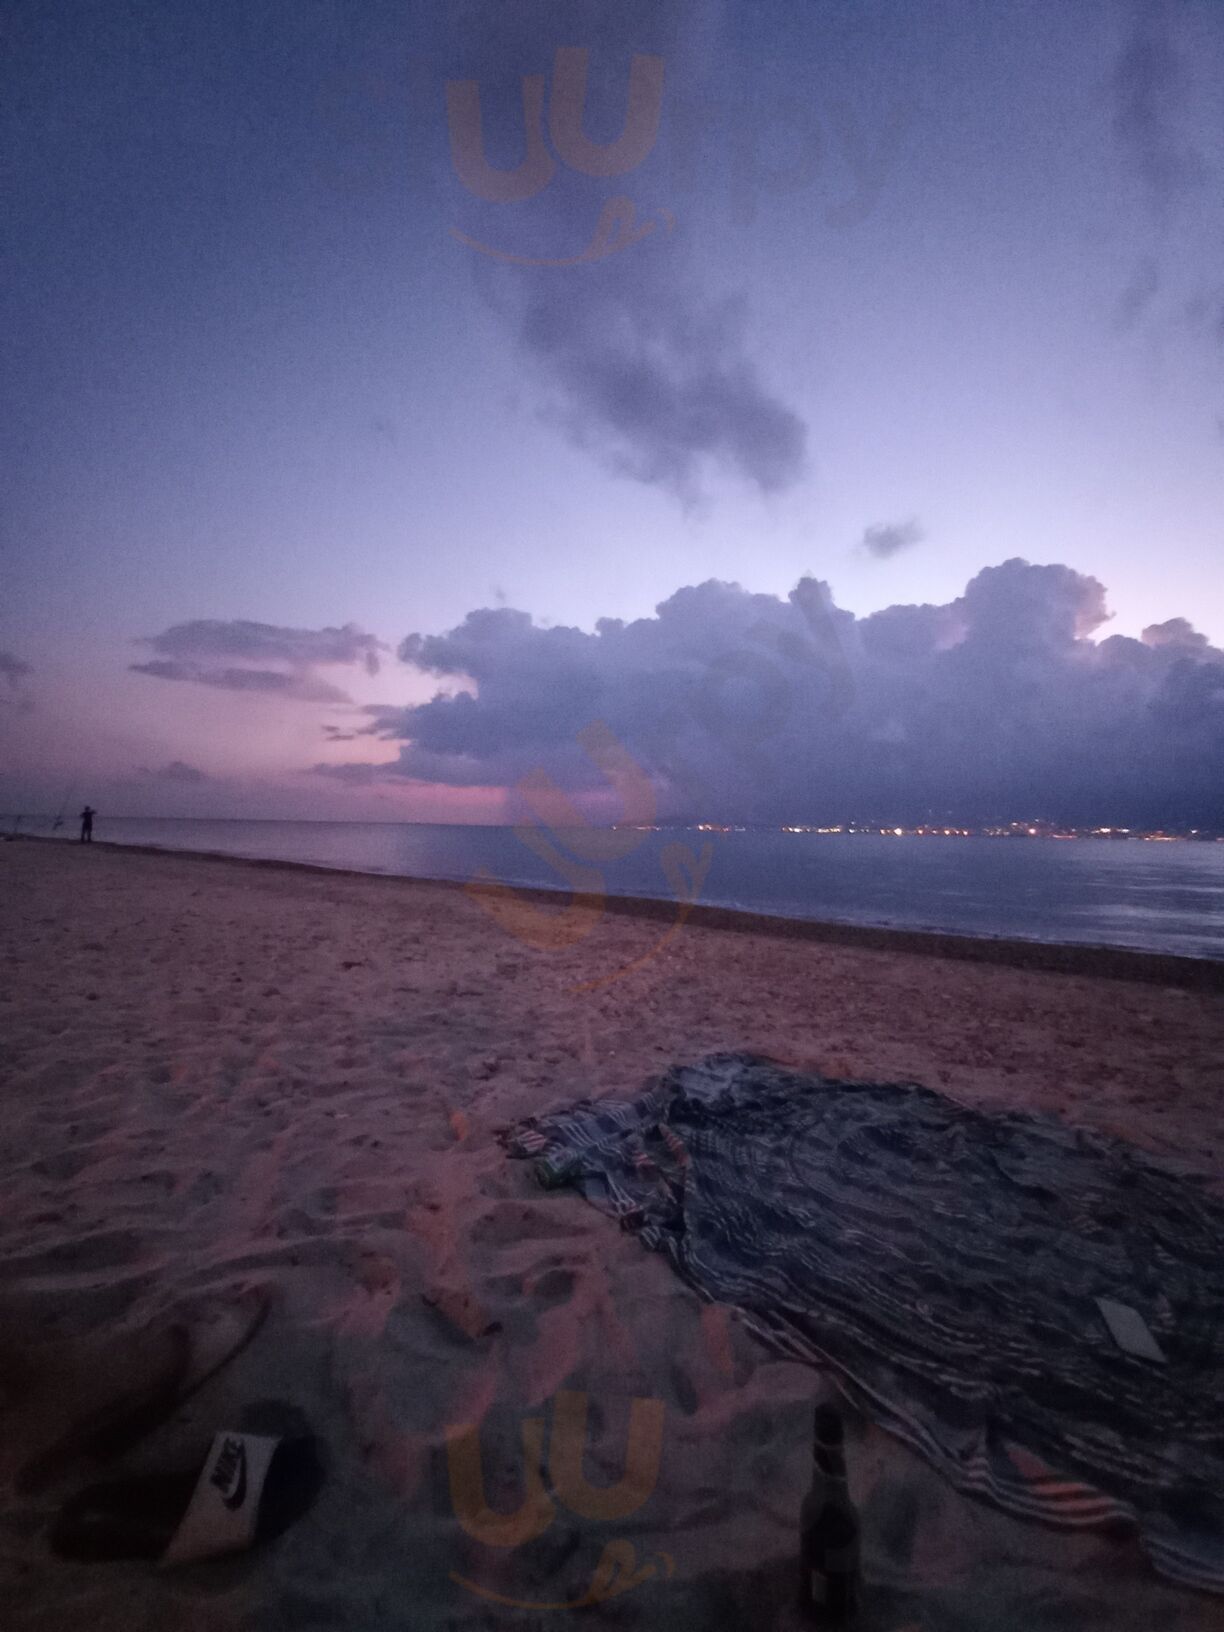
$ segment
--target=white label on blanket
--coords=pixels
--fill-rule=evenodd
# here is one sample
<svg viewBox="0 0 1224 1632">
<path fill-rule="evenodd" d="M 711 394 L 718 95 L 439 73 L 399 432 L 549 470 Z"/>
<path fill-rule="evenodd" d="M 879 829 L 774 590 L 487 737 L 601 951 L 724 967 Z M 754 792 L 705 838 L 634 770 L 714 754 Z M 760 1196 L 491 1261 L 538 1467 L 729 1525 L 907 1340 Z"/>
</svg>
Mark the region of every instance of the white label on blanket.
<svg viewBox="0 0 1224 1632">
<path fill-rule="evenodd" d="M 1141 1315 L 1133 1307 L 1103 1298 L 1097 1298 L 1096 1302 L 1113 1338 L 1120 1348 L 1134 1356 L 1163 1363 L 1165 1357 Z"/>
<path fill-rule="evenodd" d="M 262 1492 L 272 1456 L 280 1440 L 275 1438 L 220 1431 L 215 1437 L 187 1509 L 160 1562 L 164 1566 L 188 1563 L 247 1549 L 254 1539 Z"/>
</svg>

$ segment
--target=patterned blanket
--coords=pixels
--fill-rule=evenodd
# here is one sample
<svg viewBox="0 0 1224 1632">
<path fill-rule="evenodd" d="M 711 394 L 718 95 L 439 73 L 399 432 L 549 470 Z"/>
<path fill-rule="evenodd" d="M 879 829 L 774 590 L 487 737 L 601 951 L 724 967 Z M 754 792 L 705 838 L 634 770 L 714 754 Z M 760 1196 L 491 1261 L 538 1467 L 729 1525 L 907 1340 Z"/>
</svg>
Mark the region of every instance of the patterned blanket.
<svg viewBox="0 0 1224 1632">
<path fill-rule="evenodd" d="M 716 1055 L 695 1066 L 673 1068 L 635 1102 L 585 1102 L 520 1124 L 505 1137 L 510 1154 L 533 1157 L 543 1185 L 572 1185 L 658 1251 L 706 1298 L 734 1304 L 773 1349 L 832 1370 L 854 1403 L 929 1459 L 955 1486 L 1019 1515 L 1063 1526 L 1136 1525 L 1154 1567 L 1180 1583 L 1224 1593 L 1224 1204 L 1122 1142 L 1035 1115 L 978 1113 L 914 1084 L 853 1083 L 795 1074 L 750 1056 Z M 1100 1317 L 1098 1296 L 1140 1312 L 1165 1356 L 1164 1364 L 1124 1353 Z"/>
</svg>

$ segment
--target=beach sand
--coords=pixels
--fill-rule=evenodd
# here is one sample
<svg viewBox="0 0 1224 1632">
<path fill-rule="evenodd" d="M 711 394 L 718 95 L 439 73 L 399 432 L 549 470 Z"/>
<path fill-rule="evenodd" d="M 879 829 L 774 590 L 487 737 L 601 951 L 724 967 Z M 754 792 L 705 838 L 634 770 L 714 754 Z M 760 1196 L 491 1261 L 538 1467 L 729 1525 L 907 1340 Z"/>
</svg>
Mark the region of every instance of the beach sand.
<svg viewBox="0 0 1224 1632">
<path fill-rule="evenodd" d="M 0 1301 L 4 1346 L 45 1358 L 119 1353 L 174 1317 L 267 1285 L 273 1307 L 255 1340 L 120 1465 L 125 1470 L 189 1460 L 252 1399 L 291 1400 L 326 1441 L 331 1476 L 314 1510 L 275 1544 L 245 1556 L 160 1574 L 147 1564 L 67 1565 L 48 1553 L 45 1523 L 82 1473 L 31 1498 L 12 1489 L 12 1463 L 31 1432 L 16 1385 L 0 1396 L 0 1596 L 11 1628 L 357 1629 L 564 1625 L 567 1604 L 589 1591 L 601 1558 L 619 1560 L 629 1588 L 584 1614 L 616 1627 L 787 1626 L 817 1374 L 766 1355 L 727 1309 L 700 1303 L 661 1260 L 571 1193 L 544 1193 L 495 1140 L 498 1127 L 581 1096 L 632 1095 L 661 1067 L 723 1049 L 756 1051 L 839 1076 L 919 1081 L 969 1104 L 1055 1111 L 1217 1178 L 1224 994 L 1150 961 L 1141 980 L 1107 978 L 1091 953 L 1071 954 L 1061 972 L 925 951 L 913 936 L 856 945 L 693 920 L 670 933 L 666 916 L 593 912 L 582 939 L 554 951 L 531 946 L 539 905 L 521 904 L 518 936 L 461 889 L 428 883 L 31 840 L 0 845 L 0 1071 L 2 1075 Z M 1132 1540 L 1079 1537 L 1019 1524 L 954 1492 L 878 1429 L 852 1418 L 847 1431 L 872 1593 L 864 1625 L 883 1628 L 1219 1627 L 1224 1605 L 1156 1579 Z M 634 1400 L 641 1427 L 662 1411 L 662 1461 L 626 1515 L 586 1514 L 540 1492 L 519 1542 L 481 1507 L 454 1432 L 479 1424 L 488 1505 L 509 1514 L 522 1502 L 523 1436 L 539 1421 L 563 1449 L 570 1394 L 587 1396 L 586 1470 L 593 1484 L 618 1479 Z"/>
</svg>

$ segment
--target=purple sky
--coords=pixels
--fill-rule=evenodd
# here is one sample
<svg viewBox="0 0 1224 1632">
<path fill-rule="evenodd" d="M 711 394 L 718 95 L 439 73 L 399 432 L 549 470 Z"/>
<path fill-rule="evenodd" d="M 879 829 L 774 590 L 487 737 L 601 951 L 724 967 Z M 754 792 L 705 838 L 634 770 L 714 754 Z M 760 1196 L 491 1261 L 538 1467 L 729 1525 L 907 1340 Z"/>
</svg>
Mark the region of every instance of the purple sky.
<svg viewBox="0 0 1224 1632">
<path fill-rule="evenodd" d="M 619 814 L 577 741 L 599 719 L 649 772 L 661 810 L 801 819 L 850 800 L 898 810 L 1003 805 L 1206 820 L 1216 807 L 1224 723 L 1224 11 L 1215 0 L 1075 0 L 1043 7 L 923 0 L 691 5 L 313 0 L 76 7 L 32 0 L 5 10 L 3 134 L 10 213 L 3 300 L 5 501 L 0 563 L 0 810 L 55 810 L 68 789 L 111 813 L 497 820 L 520 805 L 503 791 L 541 770 L 595 816 Z M 633 55 L 662 61 L 658 131 L 622 174 L 587 174 L 622 130 Z M 522 75 L 545 82 L 532 196 L 481 198 L 460 176 L 464 152 L 508 173 L 525 157 Z M 616 198 L 646 235 L 599 259 L 576 260 Z M 563 111 L 574 48 L 590 52 L 582 153 Z M 484 145 L 464 122 L 462 81 L 479 82 Z M 831 630 L 846 695 L 829 692 Z"/>
</svg>

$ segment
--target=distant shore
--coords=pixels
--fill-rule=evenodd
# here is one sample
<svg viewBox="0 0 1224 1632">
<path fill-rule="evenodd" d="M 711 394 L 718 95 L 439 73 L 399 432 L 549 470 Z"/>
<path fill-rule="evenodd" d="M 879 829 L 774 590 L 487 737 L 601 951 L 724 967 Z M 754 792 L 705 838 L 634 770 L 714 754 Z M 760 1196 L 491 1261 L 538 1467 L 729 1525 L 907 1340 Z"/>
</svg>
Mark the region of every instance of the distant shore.
<svg viewBox="0 0 1224 1632">
<path fill-rule="evenodd" d="M 1224 961 L 1126 948 L 880 926 L 761 913 L 742 909 L 700 904 L 681 909 L 674 899 L 610 894 L 597 903 L 576 902 L 610 915 L 673 924 L 682 910 L 686 926 L 854 948 L 924 955 L 1013 968 L 1148 983 L 1188 990 L 1224 991 Z M 377 880 L 392 886 L 464 892 L 466 883 L 272 858 L 239 857 L 223 852 L 95 840 L 95 846 L 125 853 L 179 858 L 251 868 Z M 515 885 L 515 895 L 524 900 L 551 908 L 567 897 L 565 892 Z M 70 841 L 32 834 L 16 836 L 18 840 L 58 846 Z"/>
</svg>

